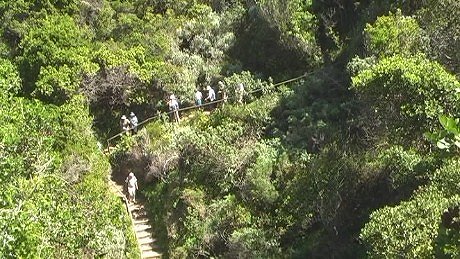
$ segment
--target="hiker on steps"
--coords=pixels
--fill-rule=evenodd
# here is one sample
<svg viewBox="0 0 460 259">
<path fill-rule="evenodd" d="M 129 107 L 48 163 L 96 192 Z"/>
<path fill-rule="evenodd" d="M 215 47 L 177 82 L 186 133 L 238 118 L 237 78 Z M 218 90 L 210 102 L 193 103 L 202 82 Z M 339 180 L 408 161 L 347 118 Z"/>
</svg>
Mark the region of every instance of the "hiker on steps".
<svg viewBox="0 0 460 259">
<path fill-rule="evenodd" d="M 128 202 L 135 202 L 135 198 L 136 190 L 138 190 L 137 178 L 136 178 L 132 172 L 131 171 L 125 181 L 126 185 L 127 183 L 128 197 Z"/>
</svg>

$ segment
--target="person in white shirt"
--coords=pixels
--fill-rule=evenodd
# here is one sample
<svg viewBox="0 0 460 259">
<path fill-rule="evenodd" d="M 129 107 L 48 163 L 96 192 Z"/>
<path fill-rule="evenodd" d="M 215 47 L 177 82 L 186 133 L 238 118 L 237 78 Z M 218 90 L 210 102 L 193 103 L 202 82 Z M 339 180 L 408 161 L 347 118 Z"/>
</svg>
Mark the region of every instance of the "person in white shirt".
<svg viewBox="0 0 460 259">
<path fill-rule="evenodd" d="M 216 99 L 215 91 L 209 86 L 208 85 L 206 89 L 208 90 L 208 95 L 205 100 L 208 100 L 210 102 L 215 101 L 213 100 L 217 100 Z"/>
<path fill-rule="evenodd" d="M 129 133 L 129 131 L 131 128 L 131 124 L 130 119 L 129 121 L 125 115 L 122 115 L 120 124 L 123 131 L 127 133 Z"/>
<path fill-rule="evenodd" d="M 136 115 L 135 116 L 134 112 L 131 112 L 130 115 L 129 121 L 130 121 L 132 129 L 132 131 L 134 134 L 137 133 L 138 119 Z"/>
<path fill-rule="evenodd" d="M 179 105 L 174 94 L 170 95 L 170 100 L 168 102 L 169 110 L 172 112 L 174 121 L 178 123 L 180 122 L 180 119 L 178 111 L 179 109 Z"/>
<path fill-rule="evenodd" d="M 137 179 L 131 171 L 125 181 L 126 185 L 127 183 L 128 197 L 128 202 L 135 202 L 136 189 L 137 191 L 138 189 Z"/>
<path fill-rule="evenodd" d="M 197 87 L 195 94 L 195 105 L 200 106 L 202 105 L 202 100 L 203 96 L 200 90 Z"/>
</svg>

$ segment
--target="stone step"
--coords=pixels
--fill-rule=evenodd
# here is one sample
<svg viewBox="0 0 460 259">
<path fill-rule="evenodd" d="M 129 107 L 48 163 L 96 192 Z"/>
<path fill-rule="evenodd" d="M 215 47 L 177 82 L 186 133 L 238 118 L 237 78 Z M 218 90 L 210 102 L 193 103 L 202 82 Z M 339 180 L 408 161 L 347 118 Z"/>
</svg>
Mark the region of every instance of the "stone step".
<svg viewBox="0 0 460 259">
<path fill-rule="evenodd" d="M 144 206 L 142 205 L 129 203 L 128 206 L 131 211 L 136 211 L 143 210 L 144 208 Z"/>
<path fill-rule="evenodd" d="M 133 219 L 133 223 L 136 225 L 137 224 L 147 224 L 149 223 L 149 219 L 145 217 L 141 217 L 139 218 Z"/>
<path fill-rule="evenodd" d="M 134 227 L 135 232 L 140 232 L 152 229 L 152 227 L 148 224 L 135 224 Z"/>
<path fill-rule="evenodd" d="M 141 257 L 144 259 L 151 258 L 161 258 L 161 254 L 154 251 L 147 251 L 149 252 L 145 252 L 141 253 Z"/>
<path fill-rule="evenodd" d="M 143 244 L 145 245 L 140 245 L 140 249 L 142 252 L 142 253 L 150 251 L 153 251 L 159 248 L 156 245 L 152 244 Z"/>
<path fill-rule="evenodd" d="M 146 236 L 144 237 L 138 237 L 138 241 L 140 245 L 144 245 L 149 244 L 151 245 L 157 241 L 156 239 L 151 237 L 152 236 Z"/>
<path fill-rule="evenodd" d="M 149 223 L 148 213 L 144 206 L 145 205 L 141 202 L 138 201 L 134 203 L 128 203 L 128 209 L 132 216 L 133 223 L 133 227 L 141 252 L 141 258 L 146 259 L 157 259 L 162 257 L 161 253 L 155 252 L 160 250 L 156 243 L 157 239 L 152 236 L 152 232 L 153 228 Z M 123 186 L 119 186 L 114 184 L 113 192 L 117 194 L 118 197 L 127 198 L 123 195 L 121 195 L 119 191 L 123 192 Z"/>
<path fill-rule="evenodd" d="M 148 231 L 140 231 L 136 232 L 136 236 L 139 240 L 140 239 L 148 237 L 152 237 L 152 236 L 151 232 L 147 230 Z"/>
</svg>

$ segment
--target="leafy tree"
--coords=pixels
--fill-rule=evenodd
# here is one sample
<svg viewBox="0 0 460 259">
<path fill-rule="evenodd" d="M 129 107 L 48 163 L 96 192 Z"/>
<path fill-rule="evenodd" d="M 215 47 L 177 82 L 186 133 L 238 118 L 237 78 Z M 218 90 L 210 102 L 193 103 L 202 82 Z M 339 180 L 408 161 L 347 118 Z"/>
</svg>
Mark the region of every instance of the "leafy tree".
<svg viewBox="0 0 460 259">
<path fill-rule="evenodd" d="M 407 58 L 396 55 L 388 58 L 384 58 L 371 68 L 360 72 L 357 76 L 353 77 L 353 87 L 372 107 L 379 122 L 389 126 L 392 133 L 401 136 L 405 136 L 407 141 L 417 139 L 425 132 L 437 128 L 437 117 L 442 114 L 456 114 L 458 110 L 458 97 L 457 90 L 460 86 L 456 78 L 448 73 L 438 64 L 428 60 L 422 56 Z"/>
<path fill-rule="evenodd" d="M 411 17 L 403 16 L 400 10 L 395 13 L 391 13 L 387 16 L 378 17 L 376 21 L 373 25 L 367 24 L 365 30 L 366 44 L 367 50 L 370 55 L 375 55 L 379 57 L 390 56 L 397 54 L 406 55 L 416 54 L 424 49 L 423 33 L 415 19 Z"/>
<path fill-rule="evenodd" d="M 282 41 L 288 44 L 296 45 L 297 44 L 301 46 L 304 52 L 309 53 L 311 60 L 319 63 L 320 55 L 320 51 L 315 34 L 318 26 L 317 18 L 312 11 L 312 1 L 306 1 L 292 0 L 288 1 L 268 0 L 259 1 L 258 5 L 262 11 L 262 15 L 274 25 L 283 35 Z"/>
<path fill-rule="evenodd" d="M 388 206 L 372 213 L 370 218 L 370 222 L 366 224 L 361 233 L 361 237 L 369 247 L 369 256 L 378 258 L 383 257 L 402 257 L 409 256 L 414 258 L 419 257 L 433 257 L 435 252 L 434 243 L 441 221 L 441 214 L 449 205 L 449 200 L 443 197 L 442 193 L 434 189 L 428 189 L 416 195 L 412 200 L 404 202 L 396 206 L 392 207 Z"/>
<path fill-rule="evenodd" d="M 427 37 L 425 40 L 430 47 L 429 53 L 439 62 L 443 64 L 451 71 L 458 74 L 460 70 L 458 65 L 459 55 L 457 50 L 459 46 L 459 28 L 460 24 L 459 19 L 460 6 L 457 1 L 447 0 L 434 1 L 429 0 L 427 1 L 420 1 L 423 3 L 423 7 L 417 12 L 417 18 L 420 23 L 422 28 L 426 31 Z"/>
<path fill-rule="evenodd" d="M 88 36 L 84 29 L 78 27 L 74 20 L 70 16 L 64 15 L 50 15 L 45 19 L 37 21 L 37 23 L 29 27 L 24 37 L 21 42 L 21 55 L 18 59 L 20 66 L 21 75 L 24 80 L 24 94 L 30 94 L 43 100 L 59 104 L 65 101 L 77 92 L 79 84 L 78 83 L 83 73 L 91 73 L 97 70 L 97 66 L 89 61 L 90 51 L 88 44 Z"/>
</svg>

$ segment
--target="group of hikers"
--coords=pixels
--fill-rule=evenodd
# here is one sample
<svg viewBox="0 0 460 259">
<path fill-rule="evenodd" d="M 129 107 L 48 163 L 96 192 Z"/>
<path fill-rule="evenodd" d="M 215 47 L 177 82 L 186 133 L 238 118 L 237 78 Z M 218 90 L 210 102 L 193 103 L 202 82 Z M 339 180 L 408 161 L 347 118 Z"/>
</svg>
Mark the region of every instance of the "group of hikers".
<svg viewBox="0 0 460 259">
<path fill-rule="evenodd" d="M 138 119 L 134 112 L 131 112 L 129 116 L 129 119 L 126 115 L 122 115 L 120 123 L 120 126 L 123 131 L 124 132 L 129 133 L 129 132 L 134 134 L 137 133 L 138 121 Z"/>
<path fill-rule="evenodd" d="M 194 96 L 194 102 L 196 107 L 202 106 L 206 103 L 209 103 L 208 107 L 212 110 L 216 105 L 216 101 L 217 99 L 215 91 L 212 87 L 208 85 L 205 89 L 207 94 L 208 95 L 204 98 L 202 91 L 198 87 L 196 90 Z M 128 118 L 125 114 L 121 118 L 120 126 L 123 132 L 137 134 L 138 120 L 135 114 L 131 112 Z M 171 94 L 167 103 L 171 116 L 171 120 L 177 123 L 180 122 L 179 109 L 179 104 L 178 100 L 174 94 Z M 244 99 L 245 89 L 243 83 L 239 83 L 235 89 L 235 99 L 238 104 L 242 104 Z M 218 85 L 219 93 L 220 100 L 222 100 L 222 106 L 227 101 L 228 97 L 227 91 L 225 86 L 223 82 L 219 80 Z"/>
<path fill-rule="evenodd" d="M 215 90 L 209 85 L 205 88 L 207 92 L 207 96 L 203 99 L 203 94 L 198 87 L 194 95 L 195 105 L 197 107 L 204 105 L 203 101 L 206 103 L 210 103 L 209 108 L 213 109 L 216 103 L 215 101 L 217 100 Z M 137 131 L 138 123 L 138 119 L 134 112 L 130 112 L 129 117 L 122 115 L 120 125 L 123 132 L 135 134 Z M 137 179 L 131 171 L 125 180 L 125 182 L 127 189 L 127 199 L 129 203 L 135 202 L 136 191 L 138 188 Z M 180 122 L 179 111 L 179 103 L 175 95 L 171 94 L 167 103 L 172 116 L 172 120 L 176 122 Z M 235 99 L 238 104 L 242 104 L 244 99 L 245 90 L 243 84 L 239 83 L 235 89 Z M 228 100 L 227 92 L 225 86 L 221 80 L 218 83 L 220 99 L 224 103 Z"/>
<path fill-rule="evenodd" d="M 216 103 L 213 103 L 217 100 L 215 90 L 209 85 L 206 87 L 207 95 L 203 100 L 203 94 L 198 87 L 194 95 L 194 100 L 195 106 L 199 107 L 203 105 L 203 101 L 209 104 L 209 108 L 211 109 L 215 108 Z M 168 105 L 169 109 L 171 113 L 171 117 L 172 121 L 176 122 L 180 122 L 179 109 L 179 104 L 177 99 L 174 94 L 171 94 L 169 98 Z M 243 102 L 245 91 L 243 83 L 239 83 L 235 89 L 236 103 L 242 104 Z M 227 101 L 228 97 L 226 88 L 223 82 L 219 80 L 218 85 L 220 98 L 224 103 Z"/>
</svg>

